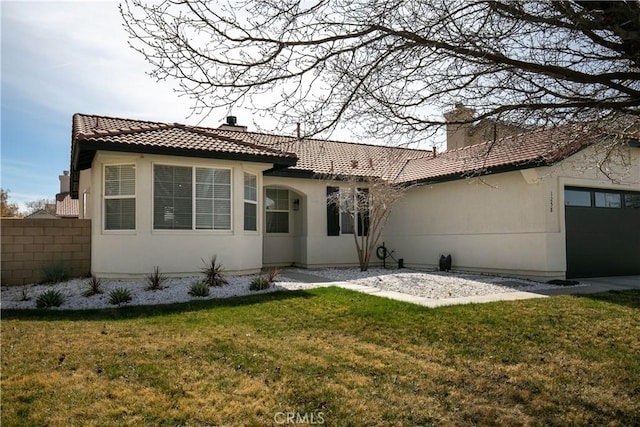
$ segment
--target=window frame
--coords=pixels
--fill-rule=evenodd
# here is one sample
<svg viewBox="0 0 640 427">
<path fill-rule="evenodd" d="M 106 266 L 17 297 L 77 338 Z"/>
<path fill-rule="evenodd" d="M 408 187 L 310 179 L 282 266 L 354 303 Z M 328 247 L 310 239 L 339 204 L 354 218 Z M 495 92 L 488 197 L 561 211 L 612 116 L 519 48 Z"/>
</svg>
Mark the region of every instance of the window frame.
<svg viewBox="0 0 640 427">
<path fill-rule="evenodd" d="M 226 233 L 233 232 L 234 228 L 234 215 L 233 211 L 234 193 L 234 188 L 233 167 L 208 166 L 188 164 L 182 164 L 159 162 L 153 162 L 151 169 L 151 180 L 152 184 L 151 195 L 151 228 L 153 233 L 164 232 L 175 233 L 179 232 L 196 233 Z M 191 169 L 191 194 L 190 198 L 191 204 L 191 228 L 157 228 L 155 220 L 156 196 L 156 166 L 164 166 L 174 168 L 187 168 Z M 209 198 L 197 197 L 197 179 L 197 169 L 206 169 L 214 171 L 228 171 L 229 175 L 229 228 L 221 229 L 215 227 L 215 211 L 214 207 L 216 197 L 211 198 L 214 202 L 211 213 L 213 216 L 212 228 L 198 228 L 197 219 L 197 199 L 206 200 Z M 216 185 L 214 180 L 210 185 Z"/>
<path fill-rule="evenodd" d="M 359 237 L 368 235 L 369 229 L 369 213 L 365 214 L 362 223 L 360 218 L 363 215 L 358 208 L 354 202 L 355 212 L 352 218 L 350 212 L 342 211 L 341 207 L 343 199 L 349 196 L 349 193 L 353 193 L 354 200 L 357 196 L 352 188 L 331 186 L 327 186 L 327 198 L 336 192 L 339 192 L 338 200 L 340 204 L 331 203 L 327 199 L 327 236 L 352 236 L 355 234 Z M 355 191 L 369 193 L 369 188 L 365 187 L 358 187 Z M 344 220 L 349 221 L 349 231 L 345 231 Z M 337 223 L 330 225 L 330 217 L 337 218 Z"/>
<path fill-rule="evenodd" d="M 135 162 L 119 162 L 117 163 L 106 163 L 102 165 L 103 176 L 102 177 L 102 231 L 108 233 L 123 233 L 128 234 L 136 232 L 137 228 L 137 166 Z M 107 200 L 124 200 L 127 199 L 134 199 L 133 210 L 133 228 L 107 228 Z M 107 168 L 116 167 L 122 168 L 122 167 L 129 166 L 133 168 L 133 194 L 127 194 L 107 195 Z M 121 179 L 117 180 L 120 184 Z"/>
<path fill-rule="evenodd" d="M 273 235 L 291 235 L 291 191 L 287 189 L 279 188 L 265 188 L 264 192 L 265 196 L 265 233 Z M 270 191 L 285 191 L 287 194 L 287 209 L 270 209 L 267 205 L 267 201 L 269 198 L 267 194 Z M 269 213 L 287 213 L 287 232 L 277 231 L 269 231 L 269 222 L 267 217 Z"/>
</svg>

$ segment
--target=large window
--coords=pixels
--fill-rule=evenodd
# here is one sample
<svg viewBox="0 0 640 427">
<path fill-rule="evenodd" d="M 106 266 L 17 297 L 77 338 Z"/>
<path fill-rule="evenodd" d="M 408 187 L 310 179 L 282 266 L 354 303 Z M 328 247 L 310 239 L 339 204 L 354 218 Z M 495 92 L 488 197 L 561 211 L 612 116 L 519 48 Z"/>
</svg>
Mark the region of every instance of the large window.
<svg viewBox="0 0 640 427">
<path fill-rule="evenodd" d="M 231 173 L 230 169 L 196 168 L 180 166 L 154 165 L 154 229 L 200 229 L 231 230 Z"/>
<path fill-rule="evenodd" d="M 245 173 L 244 176 L 244 231 L 257 231 L 257 179 L 256 175 Z"/>
<path fill-rule="evenodd" d="M 266 196 L 265 206 L 266 212 L 266 233 L 289 233 L 289 191 L 280 189 L 266 189 Z"/>
<path fill-rule="evenodd" d="M 136 203 L 135 188 L 135 165 L 107 165 L 104 169 L 104 230 L 135 230 L 135 217 L 136 213 L 135 208 Z"/>
</svg>

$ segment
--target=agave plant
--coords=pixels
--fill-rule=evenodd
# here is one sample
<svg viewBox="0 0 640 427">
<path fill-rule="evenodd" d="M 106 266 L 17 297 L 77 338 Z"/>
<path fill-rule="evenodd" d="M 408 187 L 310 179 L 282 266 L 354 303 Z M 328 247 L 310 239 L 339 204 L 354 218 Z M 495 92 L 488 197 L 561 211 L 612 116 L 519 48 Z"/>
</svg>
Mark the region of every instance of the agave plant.
<svg viewBox="0 0 640 427">
<path fill-rule="evenodd" d="M 228 284 L 228 282 L 223 274 L 223 266 L 217 262 L 217 257 L 218 256 L 214 255 L 209 262 L 202 260 L 205 266 L 201 271 L 205 276 L 204 282 L 209 286 L 213 286 L 218 287 Z"/>
</svg>

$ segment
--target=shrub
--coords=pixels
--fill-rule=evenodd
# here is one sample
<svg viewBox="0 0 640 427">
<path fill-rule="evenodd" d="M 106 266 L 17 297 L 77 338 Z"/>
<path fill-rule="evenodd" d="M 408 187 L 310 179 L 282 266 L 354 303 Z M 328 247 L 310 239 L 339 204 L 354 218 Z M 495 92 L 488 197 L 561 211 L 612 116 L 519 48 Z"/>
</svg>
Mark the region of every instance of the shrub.
<svg viewBox="0 0 640 427">
<path fill-rule="evenodd" d="M 204 297 L 209 295 L 209 288 L 208 284 L 202 281 L 201 282 L 197 282 L 192 284 L 189 291 L 189 295 L 196 297 Z"/>
<path fill-rule="evenodd" d="M 54 289 L 50 289 L 39 295 L 36 300 L 36 304 L 37 308 L 41 308 L 58 307 L 64 302 L 64 298 L 60 292 Z"/>
<path fill-rule="evenodd" d="M 223 285 L 228 284 L 228 282 L 222 273 L 223 271 L 223 266 L 217 263 L 217 256 L 214 255 L 209 262 L 202 260 L 205 266 L 201 271 L 205 276 L 204 282 L 209 286 L 214 286 L 218 287 Z"/>
<path fill-rule="evenodd" d="M 26 287 L 21 290 L 21 296 L 19 300 L 20 301 L 28 301 L 31 299 L 28 295 Z"/>
<path fill-rule="evenodd" d="M 163 289 L 162 285 L 163 281 L 164 283 L 168 278 L 159 272 L 159 268 L 157 265 L 154 269 L 153 273 L 146 276 L 147 284 L 146 290 L 159 290 Z"/>
<path fill-rule="evenodd" d="M 269 283 L 274 283 L 277 277 L 281 272 L 281 270 L 277 268 L 275 268 L 268 270 L 266 273 L 266 279 L 267 279 Z"/>
<path fill-rule="evenodd" d="M 68 269 L 64 262 L 60 261 L 56 261 L 50 263 L 46 265 L 42 268 L 42 272 L 44 276 L 42 283 L 57 283 L 61 282 L 65 280 L 69 277 Z"/>
<path fill-rule="evenodd" d="M 109 303 L 115 305 L 122 304 L 131 301 L 132 297 L 130 292 L 127 288 L 120 287 L 111 291 L 109 295 Z"/>
<path fill-rule="evenodd" d="M 271 285 L 267 277 L 263 276 L 256 276 L 251 280 L 249 288 L 252 291 L 258 291 L 266 289 L 268 289 Z"/>
<path fill-rule="evenodd" d="M 87 283 L 87 288 L 84 293 L 83 291 L 83 296 L 88 297 L 98 294 L 102 294 L 103 292 L 102 285 L 102 281 L 94 275 L 93 274 Z"/>
</svg>

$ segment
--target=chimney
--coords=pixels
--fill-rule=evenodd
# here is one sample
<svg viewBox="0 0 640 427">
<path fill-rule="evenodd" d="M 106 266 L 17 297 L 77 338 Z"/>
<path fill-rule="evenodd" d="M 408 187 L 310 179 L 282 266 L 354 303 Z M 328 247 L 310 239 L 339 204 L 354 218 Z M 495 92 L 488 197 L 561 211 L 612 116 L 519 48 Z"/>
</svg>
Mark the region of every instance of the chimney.
<svg viewBox="0 0 640 427">
<path fill-rule="evenodd" d="M 63 171 L 63 175 L 59 175 L 60 187 L 60 193 L 66 193 L 70 191 L 70 178 L 69 171 L 64 170 L 66 171 Z"/>
<path fill-rule="evenodd" d="M 467 107 L 462 104 L 456 104 L 454 109 L 444 114 L 444 117 L 447 123 L 447 150 L 451 150 L 465 147 L 474 144 L 470 137 L 470 132 L 472 128 L 473 120 L 475 113 L 474 109 Z"/>
<path fill-rule="evenodd" d="M 234 131 L 246 132 L 247 130 L 247 126 L 238 125 L 237 122 L 237 117 L 232 115 L 228 115 L 226 119 L 226 123 L 222 124 L 218 129 Z"/>
</svg>

